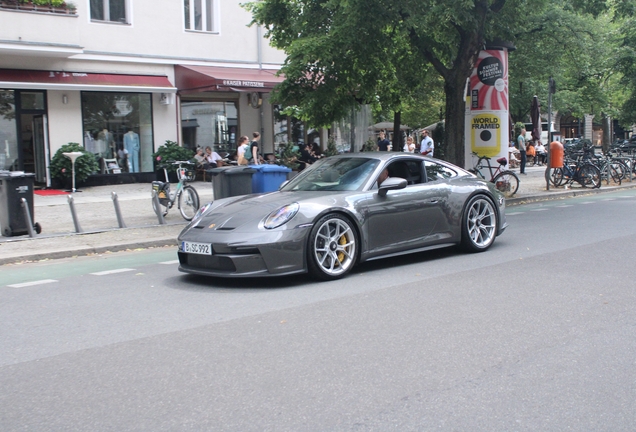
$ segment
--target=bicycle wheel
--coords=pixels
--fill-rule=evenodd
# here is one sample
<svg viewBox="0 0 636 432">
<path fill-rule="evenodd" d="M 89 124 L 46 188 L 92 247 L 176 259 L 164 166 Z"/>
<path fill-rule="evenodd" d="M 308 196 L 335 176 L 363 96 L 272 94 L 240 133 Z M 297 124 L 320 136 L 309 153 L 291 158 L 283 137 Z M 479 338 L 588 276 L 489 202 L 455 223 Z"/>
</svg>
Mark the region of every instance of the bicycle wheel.
<svg viewBox="0 0 636 432">
<path fill-rule="evenodd" d="M 548 167 L 545 172 L 545 176 L 546 180 L 553 184 L 556 187 L 560 186 L 563 182 L 563 168 L 560 167 L 556 168 L 552 168 Z"/>
<path fill-rule="evenodd" d="M 518 191 L 519 185 L 519 179 L 515 173 L 511 171 L 502 171 L 493 178 L 493 182 L 497 190 L 501 192 L 506 198 L 510 198 Z"/>
<path fill-rule="evenodd" d="M 585 188 L 600 188 L 601 184 L 601 173 L 599 169 L 595 166 L 591 164 L 586 164 L 580 167 L 577 177 L 577 181 Z"/>
<path fill-rule="evenodd" d="M 191 186 L 185 186 L 179 194 L 177 199 L 179 209 L 181 214 L 184 219 L 188 221 L 192 220 L 199 208 L 199 198 L 198 194 L 195 189 Z"/>
</svg>

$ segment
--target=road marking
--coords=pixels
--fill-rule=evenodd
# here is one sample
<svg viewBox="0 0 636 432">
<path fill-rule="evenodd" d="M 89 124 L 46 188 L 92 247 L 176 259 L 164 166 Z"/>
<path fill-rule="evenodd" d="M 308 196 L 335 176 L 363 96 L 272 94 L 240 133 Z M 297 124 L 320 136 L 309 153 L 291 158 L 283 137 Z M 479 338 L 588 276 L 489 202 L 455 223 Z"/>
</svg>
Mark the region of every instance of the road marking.
<svg viewBox="0 0 636 432">
<path fill-rule="evenodd" d="M 574 205 L 559 205 L 555 207 L 562 208 L 572 207 Z"/>
<path fill-rule="evenodd" d="M 579 204 L 592 204 L 595 202 L 591 202 L 590 201 L 586 202 L 582 202 Z"/>
<path fill-rule="evenodd" d="M 601 200 L 603 201 L 613 201 L 616 199 L 612 198 L 607 198 L 605 199 Z"/>
<path fill-rule="evenodd" d="M 50 283 L 57 282 L 59 281 L 57 280 L 49 279 L 46 279 L 42 280 L 28 282 L 15 284 L 7 285 L 8 287 L 17 288 L 27 287 L 32 286 Z"/>
<path fill-rule="evenodd" d="M 124 272 L 135 271 L 135 269 L 127 268 L 123 268 L 121 269 L 117 269 L 106 271 L 91 273 L 89 274 L 99 276 L 113 274 L 120 273 Z"/>
<path fill-rule="evenodd" d="M 158 264 L 171 265 L 178 264 L 179 262 L 179 260 L 174 260 L 170 261 L 161 262 Z"/>
<path fill-rule="evenodd" d="M 512 213 L 506 213 L 506 216 L 511 216 L 524 214 L 524 212 L 516 212 Z"/>
<path fill-rule="evenodd" d="M 539 208 L 535 209 L 531 209 L 530 211 L 536 212 L 539 211 L 545 211 L 549 209 L 546 208 Z"/>
</svg>

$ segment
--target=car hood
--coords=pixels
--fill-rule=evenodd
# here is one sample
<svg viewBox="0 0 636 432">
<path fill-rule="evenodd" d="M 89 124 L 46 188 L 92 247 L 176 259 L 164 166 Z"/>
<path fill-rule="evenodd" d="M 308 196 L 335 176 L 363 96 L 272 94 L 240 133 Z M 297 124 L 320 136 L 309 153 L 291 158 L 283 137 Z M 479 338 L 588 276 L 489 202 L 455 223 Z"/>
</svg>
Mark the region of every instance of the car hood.
<svg viewBox="0 0 636 432">
<path fill-rule="evenodd" d="M 219 231 L 231 231 L 238 230 L 245 231 L 258 229 L 261 222 L 272 212 L 284 206 L 295 202 L 301 205 L 298 213 L 293 219 L 293 226 L 310 221 L 324 208 L 333 206 L 342 199 L 343 192 L 325 192 L 305 191 L 283 192 L 277 191 L 270 193 L 230 198 L 216 201 L 201 217 L 190 224 L 186 230 L 194 227 Z"/>
</svg>

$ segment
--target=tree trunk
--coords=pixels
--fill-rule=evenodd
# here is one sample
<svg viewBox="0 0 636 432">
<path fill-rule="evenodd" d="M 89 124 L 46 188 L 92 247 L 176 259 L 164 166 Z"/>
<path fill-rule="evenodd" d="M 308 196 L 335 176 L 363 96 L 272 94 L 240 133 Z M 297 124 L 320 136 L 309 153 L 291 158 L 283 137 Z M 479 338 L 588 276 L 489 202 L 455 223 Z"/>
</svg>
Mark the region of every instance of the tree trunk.
<svg viewBox="0 0 636 432">
<path fill-rule="evenodd" d="M 402 147 L 401 140 L 402 136 L 400 127 L 401 125 L 401 111 L 395 111 L 394 114 L 392 145 L 392 151 L 397 152 L 402 151 Z"/>
<path fill-rule="evenodd" d="M 464 167 L 465 159 L 465 94 L 464 96 L 466 76 L 457 77 L 458 74 L 454 74 L 445 81 L 446 109 L 444 134 L 445 140 L 447 161 L 452 163 L 460 167 Z"/>
</svg>

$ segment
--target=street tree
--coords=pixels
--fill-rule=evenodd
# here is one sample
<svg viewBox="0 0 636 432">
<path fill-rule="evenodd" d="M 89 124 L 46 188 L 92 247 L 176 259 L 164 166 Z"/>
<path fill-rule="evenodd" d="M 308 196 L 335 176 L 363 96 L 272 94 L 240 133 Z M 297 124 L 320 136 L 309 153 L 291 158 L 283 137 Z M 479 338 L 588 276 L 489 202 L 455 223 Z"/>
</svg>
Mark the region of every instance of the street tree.
<svg viewBox="0 0 636 432">
<path fill-rule="evenodd" d="M 464 164 L 464 89 L 480 51 L 490 43 L 514 42 L 519 29 L 526 29 L 530 17 L 545 14 L 556 9 L 572 11 L 576 13 L 593 10 L 596 15 L 606 10 L 609 0 L 561 0 L 557 2 L 513 0 L 264 0 L 246 5 L 253 15 L 253 22 L 264 27 L 273 45 L 288 53 L 282 71 L 288 79 L 279 87 L 280 101 L 297 101 L 316 125 L 324 125 L 346 114 L 353 103 L 383 102 L 384 106 L 400 112 L 404 103 L 411 100 L 418 83 L 409 83 L 409 77 L 420 81 L 428 63 L 442 79 L 445 98 L 444 117 L 446 122 L 444 140 L 447 144 L 446 158 L 459 166 Z"/>
</svg>

